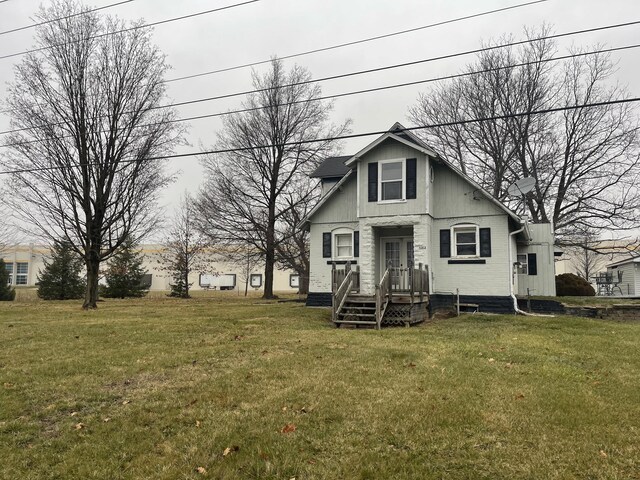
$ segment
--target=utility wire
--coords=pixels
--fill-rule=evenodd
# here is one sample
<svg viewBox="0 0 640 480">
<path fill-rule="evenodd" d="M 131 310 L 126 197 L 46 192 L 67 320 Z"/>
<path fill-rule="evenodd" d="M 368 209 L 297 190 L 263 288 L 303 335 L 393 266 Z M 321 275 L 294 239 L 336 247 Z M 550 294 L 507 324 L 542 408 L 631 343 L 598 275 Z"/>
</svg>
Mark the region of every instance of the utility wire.
<svg viewBox="0 0 640 480">
<path fill-rule="evenodd" d="M 396 130 L 392 133 L 398 133 L 460 125 L 518 118 L 530 115 L 538 115 L 613 105 L 626 104 L 640 102 L 640 97 L 632 97 L 601 102 L 597 102 L 550 108 L 526 112 L 522 112 L 463 120 L 416 126 Z M 155 161 L 162 160 L 193 157 L 216 154 L 230 153 L 277 147 L 294 146 L 339 140 L 359 138 L 389 133 L 389 130 L 377 131 L 328 137 L 316 139 L 282 143 L 277 145 L 271 144 L 266 144 L 248 147 L 221 149 L 153 157 L 144 159 L 122 161 L 120 164 Z M 34 168 L 16 169 L 0 171 L 0 175 L 29 173 L 41 171 L 64 170 L 70 168 L 66 166 L 51 166 Z M 88 162 L 75 165 L 75 167 L 94 166 L 101 166 L 101 162 Z"/>
<path fill-rule="evenodd" d="M 453 23 L 465 20 L 493 14 L 545 2 L 549 0 L 536 0 L 529 2 L 469 15 L 413 28 L 380 35 L 343 43 L 279 57 L 282 59 L 288 59 L 336 49 L 386 38 Z M 272 59 L 268 59 L 215 70 L 169 79 L 164 82 L 168 83 L 205 76 L 269 63 Z"/>
<path fill-rule="evenodd" d="M 449 54 L 408 62 L 341 74 L 282 85 L 285 88 L 312 83 L 316 83 L 354 76 L 410 66 L 475 54 L 498 49 L 505 48 L 541 41 L 555 39 L 610 29 L 621 28 L 640 24 L 640 21 L 633 21 L 618 24 L 614 24 L 598 27 L 567 32 L 502 44 L 475 49 Z M 265 88 L 263 89 L 256 89 L 191 100 L 153 107 L 155 109 L 174 107 L 187 105 L 216 100 L 229 98 L 267 91 L 270 89 Z M 1 131 L 0 134 L 7 134 L 26 129 Z M 5 110 L 0 113 L 10 113 L 12 110 Z M 620 49 L 633 48 L 634 47 L 624 47 Z"/>
<path fill-rule="evenodd" d="M 10 58 L 27 54 L 51 49 L 59 46 L 71 44 L 89 40 L 117 34 L 144 28 L 147 28 L 171 22 L 182 20 L 233 8 L 257 2 L 261 0 L 248 0 L 243 2 L 195 13 L 167 19 L 155 22 L 135 26 L 117 31 L 104 33 L 72 42 L 52 46 L 48 46 L 16 53 L 0 56 L 0 60 Z"/>
<path fill-rule="evenodd" d="M 286 59 L 334 49 L 403 34 L 469 19 L 492 14 L 511 9 L 523 7 L 536 3 L 545 2 L 549 0 L 538 0 L 536 1 L 499 9 L 473 14 L 423 26 L 377 36 L 362 39 L 340 44 L 285 56 L 280 59 Z M 450 58 L 457 56 L 478 53 L 478 50 L 470 50 L 470 51 L 412 62 L 394 65 L 341 75 L 337 75 L 283 86 L 287 87 L 312 82 L 321 82 L 327 80 L 331 80 L 354 75 L 358 75 L 407 66 L 421 63 Z M 162 83 L 168 83 L 237 69 L 271 62 L 271 59 L 243 65 L 181 77 L 166 80 Z M 161 108 L 175 106 L 186 105 L 203 101 L 215 100 L 249 94 L 250 93 L 260 92 L 262 90 L 250 90 L 246 91 L 211 97 L 200 100 L 195 100 L 160 106 L 155 108 Z M 10 113 L 12 110 L 0 110 L 0 113 Z M 505 47 L 512 44 L 505 44 L 495 48 Z M 541 40 L 554 37 L 544 37 L 539 40 Z"/>
<path fill-rule="evenodd" d="M 601 53 L 607 53 L 638 48 L 640 44 L 630 45 L 574 54 L 494 68 L 426 79 L 410 82 L 396 84 L 320 97 L 312 101 L 318 101 L 378 91 L 452 79 L 511 68 L 515 68 L 534 64 L 562 60 Z M 286 88 L 310 83 L 314 83 L 391 69 L 448 58 L 484 52 L 523 44 L 536 42 L 574 34 L 580 34 L 593 29 L 565 33 L 493 46 L 416 61 L 326 77 L 315 80 L 310 80 L 282 85 L 282 88 Z M 268 106 L 249 108 L 182 118 L 171 120 L 170 123 L 174 123 L 205 119 L 258 110 L 278 106 L 287 106 L 308 101 L 308 100 Z M 151 108 L 156 109 L 180 106 L 268 91 L 269 89 L 252 90 L 165 105 Z M 29 127 L 10 130 L 0 131 L 0 135 L 4 135 L 29 130 L 36 127 Z M 0 148 L 12 145 L 21 145 L 35 142 L 28 141 L 15 144 L 0 144 Z M 44 124 L 39 127 L 64 125 L 65 121 L 56 123 Z M 599 29 L 606 28 L 616 28 L 621 25 L 612 25 L 605 27 L 598 27 Z M 142 124 L 138 127 L 149 126 L 154 124 Z"/>
<path fill-rule="evenodd" d="M 16 28 L 0 32 L 0 36 L 40 26 L 62 20 L 67 19 L 86 14 L 110 8 L 135 1 L 136 0 L 125 0 L 116 3 L 110 4 L 104 6 L 81 12 L 58 18 Z"/>
</svg>

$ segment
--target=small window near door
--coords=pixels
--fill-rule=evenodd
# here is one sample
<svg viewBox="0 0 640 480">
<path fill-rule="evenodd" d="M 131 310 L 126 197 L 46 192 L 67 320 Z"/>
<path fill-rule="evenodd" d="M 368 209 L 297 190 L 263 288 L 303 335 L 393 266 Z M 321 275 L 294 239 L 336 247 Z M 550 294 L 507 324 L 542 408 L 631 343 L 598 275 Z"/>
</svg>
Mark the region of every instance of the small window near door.
<svg viewBox="0 0 640 480">
<path fill-rule="evenodd" d="M 335 258 L 353 258 L 353 233 L 339 233 L 334 235 L 335 253 Z"/>
<path fill-rule="evenodd" d="M 389 162 L 380 162 L 381 172 L 380 179 L 381 201 L 400 200 L 404 200 L 404 161 L 393 161 Z"/>
<path fill-rule="evenodd" d="M 455 257 L 476 257 L 478 254 L 477 242 L 478 244 L 478 236 L 477 234 L 478 230 L 476 226 L 458 226 L 452 228 L 453 238 L 454 242 L 453 249 Z"/>
<path fill-rule="evenodd" d="M 517 257 L 518 266 L 517 269 L 517 273 L 520 274 L 527 275 L 528 273 L 528 258 L 527 254 L 518 254 Z"/>
</svg>

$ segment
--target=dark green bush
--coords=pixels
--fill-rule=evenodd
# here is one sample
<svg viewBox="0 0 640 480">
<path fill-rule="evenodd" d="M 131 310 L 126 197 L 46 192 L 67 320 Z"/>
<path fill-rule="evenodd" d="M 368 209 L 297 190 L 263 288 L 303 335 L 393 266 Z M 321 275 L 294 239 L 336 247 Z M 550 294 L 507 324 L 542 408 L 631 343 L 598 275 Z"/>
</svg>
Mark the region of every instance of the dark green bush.
<svg viewBox="0 0 640 480">
<path fill-rule="evenodd" d="M 72 248 L 70 243 L 65 241 L 58 241 L 53 244 L 50 262 L 45 261 L 45 268 L 38 274 L 37 291 L 38 297 L 48 300 L 56 300 L 79 299 L 84 296 L 85 284 L 81 274 L 83 267 L 83 261 Z"/>
<path fill-rule="evenodd" d="M 574 274 L 568 273 L 556 276 L 556 296 L 595 296 L 595 290 L 588 281 Z"/>
<path fill-rule="evenodd" d="M 142 297 L 146 295 L 149 289 L 150 285 L 144 284 L 143 280 L 147 272 L 143 267 L 144 256 L 138 251 L 138 247 L 134 241 L 129 238 L 125 242 L 120 250 L 109 262 L 105 277 L 106 285 L 102 289 L 103 297 L 111 298 Z"/>
<path fill-rule="evenodd" d="M 3 259 L 0 258 L 0 301 L 13 301 L 15 298 L 15 290 L 8 284 L 9 278 L 9 273 L 6 268 L 6 265 Z"/>
</svg>

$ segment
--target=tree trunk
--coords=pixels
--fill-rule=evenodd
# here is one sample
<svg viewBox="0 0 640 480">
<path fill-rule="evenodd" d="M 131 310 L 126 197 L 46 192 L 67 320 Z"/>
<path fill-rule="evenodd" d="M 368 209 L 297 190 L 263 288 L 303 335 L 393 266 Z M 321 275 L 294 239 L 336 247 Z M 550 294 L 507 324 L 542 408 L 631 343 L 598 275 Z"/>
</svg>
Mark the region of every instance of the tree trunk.
<svg viewBox="0 0 640 480">
<path fill-rule="evenodd" d="M 82 308 L 86 310 L 91 309 L 97 309 L 99 271 L 100 261 L 99 256 L 93 252 L 89 252 L 89 257 L 85 262 L 87 273 L 87 284 L 84 301 Z"/>
<path fill-rule="evenodd" d="M 265 266 L 265 271 L 264 292 L 262 298 L 267 299 L 272 299 L 276 298 L 273 292 L 273 283 L 275 260 L 275 200 L 274 185 L 272 185 L 272 190 L 271 199 L 269 207 L 268 219 L 268 223 L 266 231 Z"/>
<path fill-rule="evenodd" d="M 263 299 L 272 299 L 277 298 L 273 293 L 273 283 L 274 273 L 275 257 L 273 249 L 266 251 L 265 262 L 265 277 Z"/>
<path fill-rule="evenodd" d="M 299 284 L 299 294 L 303 295 L 307 295 L 309 292 L 309 275 L 308 270 L 307 272 L 303 272 L 299 274 L 300 283 Z"/>
</svg>

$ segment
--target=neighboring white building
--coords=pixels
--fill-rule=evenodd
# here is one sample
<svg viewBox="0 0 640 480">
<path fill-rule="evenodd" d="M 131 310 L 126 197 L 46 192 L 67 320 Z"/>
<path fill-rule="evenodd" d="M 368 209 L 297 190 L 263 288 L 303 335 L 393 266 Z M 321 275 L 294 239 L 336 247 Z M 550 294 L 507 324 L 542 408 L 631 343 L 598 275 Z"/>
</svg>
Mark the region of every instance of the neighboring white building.
<svg viewBox="0 0 640 480">
<path fill-rule="evenodd" d="M 9 283 L 19 287 L 32 287 L 36 285 L 38 273 L 44 268 L 44 262 L 49 256 L 49 247 L 32 245 L 21 245 L 8 249 L 3 256 L 7 269 L 10 273 Z M 244 291 L 245 285 L 241 266 L 218 259 L 211 262 L 207 272 L 192 272 L 190 279 L 193 290 L 212 289 L 237 290 Z M 159 261 L 159 255 L 162 245 L 142 245 L 141 250 L 144 256 L 144 262 L 143 266 L 149 274 L 150 290 L 159 291 L 170 290 L 171 276 Z M 290 292 L 294 293 L 298 291 L 298 275 L 291 271 L 276 270 L 274 272 L 274 292 Z M 259 266 L 249 273 L 249 291 L 262 291 L 264 280 L 264 266 Z M 217 257 L 212 255 L 213 260 Z"/>
<path fill-rule="evenodd" d="M 607 265 L 607 273 L 612 284 L 608 288 L 608 293 L 615 296 L 640 296 L 640 257 L 636 256 L 618 262 Z"/>
</svg>

